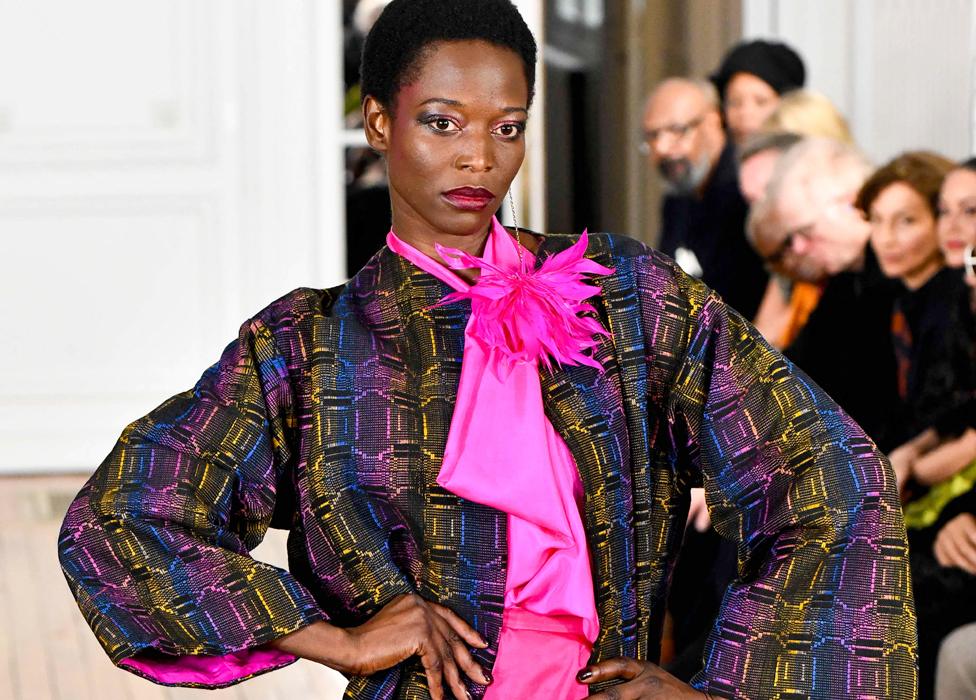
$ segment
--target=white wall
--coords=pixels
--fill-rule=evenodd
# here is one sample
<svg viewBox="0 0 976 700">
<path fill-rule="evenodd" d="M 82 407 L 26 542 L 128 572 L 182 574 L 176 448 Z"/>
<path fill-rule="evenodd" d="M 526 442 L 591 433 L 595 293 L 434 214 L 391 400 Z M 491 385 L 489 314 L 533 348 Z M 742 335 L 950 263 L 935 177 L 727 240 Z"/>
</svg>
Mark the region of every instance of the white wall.
<svg viewBox="0 0 976 700">
<path fill-rule="evenodd" d="M 859 144 L 879 163 L 906 149 L 929 148 L 958 159 L 972 155 L 974 148 L 974 113 L 976 42 L 973 31 L 976 14 L 972 0 L 743 0 L 743 34 L 748 38 L 778 38 L 794 46 L 802 55 L 808 68 L 808 86 L 826 93 L 849 118 Z"/>
<path fill-rule="evenodd" d="M 107 454 L 123 426 L 176 392 L 188 388 L 236 334 L 239 323 L 278 296 L 299 285 L 329 286 L 344 279 L 344 209 L 341 134 L 341 47 L 339 3 L 308 0 L 33 0 L 0 3 L 0 308 L 3 336 L 0 346 L 0 472 L 93 468 Z"/>
</svg>

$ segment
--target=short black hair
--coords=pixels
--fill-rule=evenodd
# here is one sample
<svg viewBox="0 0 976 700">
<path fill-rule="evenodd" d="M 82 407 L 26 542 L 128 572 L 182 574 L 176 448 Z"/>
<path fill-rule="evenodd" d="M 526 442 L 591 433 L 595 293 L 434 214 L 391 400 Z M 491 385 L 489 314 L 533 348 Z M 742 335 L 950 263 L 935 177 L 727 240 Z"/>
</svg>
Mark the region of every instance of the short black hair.
<svg viewBox="0 0 976 700">
<path fill-rule="evenodd" d="M 366 37 L 360 69 L 362 99 L 369 95 L 390 109 L 394 109 L 394 101 L 399 90 L 414 78 L 426 50 L 433 43 L 443 41 L 479 40 L 512 50 L 522 58 L 528 87 L 528 101 L 530 105 L 534 94 L 536 55 L 536 41 L 511 0 L 393 0 L 383 11 Z"/>
</svg>

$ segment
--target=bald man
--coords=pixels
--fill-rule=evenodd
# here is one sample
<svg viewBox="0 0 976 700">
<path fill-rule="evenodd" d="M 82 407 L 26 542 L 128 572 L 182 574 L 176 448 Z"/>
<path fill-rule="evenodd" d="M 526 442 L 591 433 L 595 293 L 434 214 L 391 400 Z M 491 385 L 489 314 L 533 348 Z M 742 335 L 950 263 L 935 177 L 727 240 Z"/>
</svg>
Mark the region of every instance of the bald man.
<svg viewBox="0 0 976 700">
<path fill-rule="evenodd" d="M 699 277 L 722 296 L 728 304 L 750 320 L 755 316 L 768 279 L 761 260 L 746 241 L 744 227 L 748 207 L 740 192 L 734 150 L 723 129 L 716 92 L 709 82 L 670 77 L 656 87 L 647 100 L 643 116 L 643 149 L 662 178 L 667 192 L 663 204 L 660 249 L 674 258 L 689 273 Z"/>
</svg>

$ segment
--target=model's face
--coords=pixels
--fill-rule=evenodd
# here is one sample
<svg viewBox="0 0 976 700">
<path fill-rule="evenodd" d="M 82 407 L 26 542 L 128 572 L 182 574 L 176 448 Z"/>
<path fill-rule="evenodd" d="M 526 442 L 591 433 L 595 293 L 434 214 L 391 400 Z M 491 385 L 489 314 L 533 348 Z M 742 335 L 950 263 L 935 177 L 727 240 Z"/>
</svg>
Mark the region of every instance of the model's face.
<svg viewBox="0 0 976 700">
<path fill-rule="evenodd" d="M 966 246 L 976 245 L 976 172 L 968 169 L 958 169 L 949 173 L 943 182 L 940 192 L 938 226 L 939 243 L 945 257 L 946 264 L 953 267 L 963 267 Z"/>
<path fill-rule="evenodd" d="M 385 155 L 390 185 L 394 230 L 401 238 L 429 253 L 435 242 L 468 250 L 480 248 L 494 215 L 522 163 L 525 152 L 524 132 L 528 112 L 528 87 L 521 58 L 513 51 L 480 41 L 452 41 L 432 44 L 423 56 L 414 81 L 399 90 L 392 110 L 369 97 L 363 102 L 367 137 L 372 147 Z"/>
<path fill-rule="evenodd" d="M 720 121 L 714 107 L 708 104 L 698 88 L 683 84 L 665 84 L 648 101 L 643 118 L 644 137 L 650 159 L 672 191 L 689 193 L 699 187 L 709 173 L 722 146 Z"/>
<path fill-rule="evenodd" d="M 758 132 L 761 126 L 779 104 L 779 95 L 769 84 L 752 74 L 740 72 L 735 74 L 726 85 L 724 105 L 726 122 L 734 142 L 740 144 L 748 137 Z"/>
<path fill-rule="evenodd" d="M 766 188 L 781 154 L 775 150 L 771 149 L 761 151 L 750 157 L 741 164 L 739 172 L 739 185 L 744 198 L 751 205 L 762 199 L 765 194 Z"/>
<path fill-rule="evenodd" d="M 856 179 L 841 177 L 822 177 L 803 185 L 797 182 L 787 182 L 777 205 L 777 223 L 756 248 L 775 270 L 793 279 L 815 282 L 853 268 L 861 262 L 870 232 L 869 227 L 853 204 L 857 189 Z"/>
<path fill-rule="evenodd" d="M 882 270 L 886 276 L 899 279 L 911 289 L 918 289 L 942 266 L 943 260 L 936 231 L 936 221 L 928 205 L 920 194 L 905 182 L 896 182 L 883 189 L 870 206 L 871 242 Z"/>
</svg>

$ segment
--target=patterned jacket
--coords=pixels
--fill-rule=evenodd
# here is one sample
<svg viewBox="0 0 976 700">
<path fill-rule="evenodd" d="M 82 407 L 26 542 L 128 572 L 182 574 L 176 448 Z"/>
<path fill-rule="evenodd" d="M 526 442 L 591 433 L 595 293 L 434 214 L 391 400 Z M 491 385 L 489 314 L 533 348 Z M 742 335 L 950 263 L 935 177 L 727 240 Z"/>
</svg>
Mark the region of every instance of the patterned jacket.
<svg viewBox="0 0 976 700">
<path fill-rule="evenodd" d="M 450 289 L 384 247 L 347 285 L 328 291 L 297 289 L 254 316 L 192 390 L 179 394 L 129 426 L 67 512 L 59 544 L 65 576 L 87 620 L 112 660 L 246 652 L 319 619 L 345 626 L 360 624 L 398 594 L 413 592 L 452 608 L 491 642 L 474 656 L 489 668 L 496 654 L 505 586 L 506 514 L 455 496 L 435 484 L 458 386 L 468 301 L 432 308 Z M 603 295 L 593 301 L 609 334 L 594 351 L 605 372 L 581 365 L 540 371 L 547 415 L 574 455 L 585 489 L 584 516 L 601 627 L 593 660 L 622 656 L 657 659 L 668 583 L 682 537 L 691 487 L 703 484 L 715 530 L 738 543 L 738 571 L 709 638 L 696 686 L 724 698 L 913 698 L 915 694 L 915 625 L 903 522 L 891 468 L 858 426 L 800 371 L 767 345 L 752 327 L 701 284 L 683 274 L 669 259 L 628 238 L 593 234 L 587 256 L 617 271 L 597 280 Z M 350 679 L 347 698 L 427 698 L 426 678 L 418 662 L 412 660 L 370 677 Z M 248 557 L 269 526 L 290 529 L 288 572 Z M 575 236 L 544 236 L 541 255 L 567 248 Z"/>
</svg>

